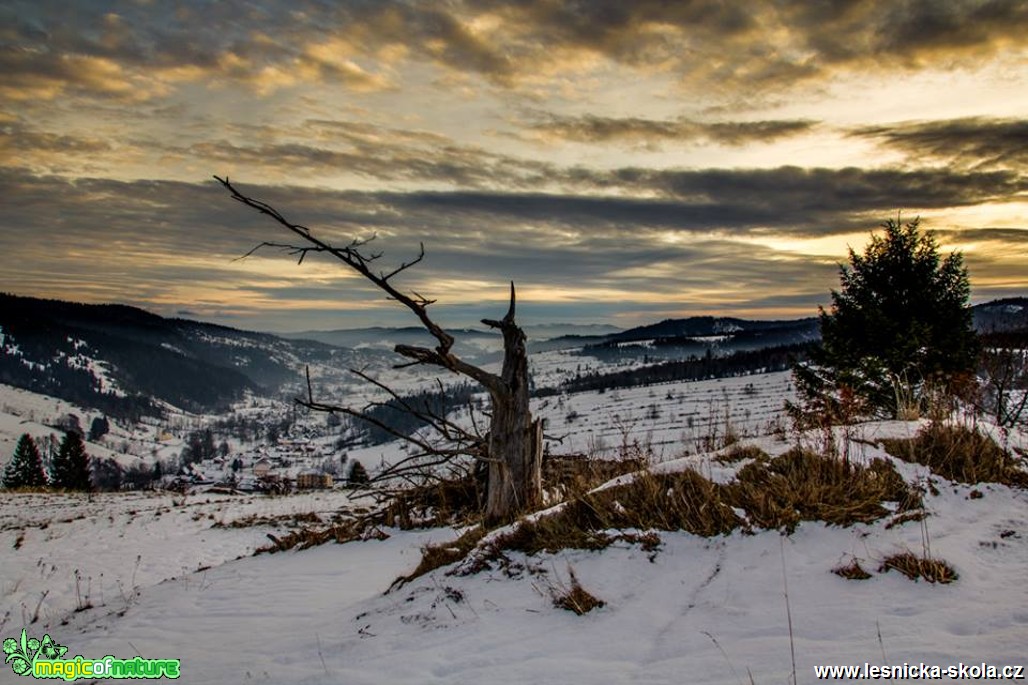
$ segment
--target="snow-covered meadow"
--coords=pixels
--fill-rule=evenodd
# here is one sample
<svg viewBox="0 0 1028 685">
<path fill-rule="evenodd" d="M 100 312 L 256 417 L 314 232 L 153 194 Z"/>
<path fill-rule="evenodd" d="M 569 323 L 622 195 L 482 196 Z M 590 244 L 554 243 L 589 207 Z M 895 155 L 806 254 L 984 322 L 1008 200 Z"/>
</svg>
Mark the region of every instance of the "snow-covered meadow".
<svg viewBox="0 0 1028 685">
<path fill-rule="evenodd" d="M 346 491 L 325 491 L 282 497 L 137 493 L 94 495 L 0 494 L 0 614 L 4 638 L 26 628 L 34 636 L 50 635 L 77 655 L 182 659 L 182 682 L 369 683 L 788 683 L 795 667 L 798 682 L 812 682 L 816 665 L 988 664 L 1028 666 L 1028 493 L 999 485 L 969 487 L 934 478 L 939 494 L 926 497 L 927 522 L 890 525 L 890 519 L 843 528 L 804 521 L 790 537 L 772 531 L 707 538 L 663 531 L 656 554 L 622 542 L 601 552 L 572 550 L 515 559 L 514 567 L 461 576 L 444 567 L 387 594 L 392 581 L 417 567 L 422 546 L 455 538 L 454 530 L 386 531 L 389 538 L 251 556 L 254 550 L 297 525 L 326 525 L 352 505 Z M 546 398 L 535 409 L 568 434 L 560 452 L 616 447 L 624 437 L 652 445 L 661 470 L 690 465 L 718 480 L 727 468 L 689 442 L 689 415 L 697 438 L 707 424 L 731 428 L 772 455 L 819 436 L 782 431 L 777 408 L 788 391 L 788 375 L 770 375 Z M 923 553 L 926 531 L 933 556 L 947 561 L 960 576 L 953 584 L 936 585 L 877 570 L 885 556 L 902 550 Z M 889 458 L 876 444 L 883 437 L 910 437 L 918 423 L 871 423 L 836 435 L 853 459 Z M 606 604 L 581 617 L 553 606 L 553 596 L 569 586 L 572 569 L 582 586 Z M 873 576 L 867 580 L 846 580 L 831 571 L 856 559 Z M 926 468 L 893 460 L 908 482 L 926 482 Z M 1007 436 L 1024 449 L 1024 435 Z"/>
<path fill-rule="evenodd" d="M 367 683 L 788 683 L 795 672 L 799 682 L 813 682 L 815 664 L 903 663 L 1028 665 L 1028 493 L 997 485 L 962 486 L 929 474 L 926 468 L 893 460 L 877 444 L 882 437 L 910 437 L 920 424 L 890 422 L 837 431 L 836 440 L 853 460 L 889 459 L 910 483 L 934 480 L 939 494 L 926 497 L 926 524 L 890 525 L 894 517 L 846 528 L 805 521 L 791 537 L 771 531 L 706 538 L 684 533 L 663 533 L 656 553 L 622 542 L 602 551 L 568 550 L 531 556 L 514 553 L 515 565 L 463 576 L 445 567 L 390 592 L 392 581 L 416 567 L 424 544 L 446 542 L 458 534 L 453 530 L 383 531 L 390 537 L 260 555 L 253 552 L 293 529 L 326 527 L 358 505 L 345 490 L 318 491 L 287 496 L 151 493 L 77 495 L 0 493 L 0 636 L 46 635 L 81 655 L 182 659 L 182 682 Z M 735 469 L 712 459 L 728 432 L 774 456 L 799 443 L 816 444 L 824 435 L 794 433 L 781 416 L 781 402 L 793 392 L 787 372 L 536 399 L 534 410 L 547 421 L 553 453 L 615 457 L 627 442 L 649 448 L 658 471 L 693 467 L 717 481 L 729 479 Z M 42 435 L 60 413 L 75 409 L 52 400 L 7 389 L 1 428 L 9 441 L 22 431 Z M 937 585 L 878 570 L 886 555 L 899 551 L 925 552 L 925 544 L 960 575 L 956 583 Z M 581 616 L 553 607 L 554 596 L 571 586 L 571 573 L 605 605 Z M 155 428 L 114 428 L 113 440 L 168 450 L 182 442 L 159 443 Z M 353 449 L 370 466 L 404 456 L 399 444 Z M 873 574 L 869 580 L 846 580 L 831 571 L 854 561 Z M 996 436 L 1024 449 L 1025 435 Z"/>
</svg>

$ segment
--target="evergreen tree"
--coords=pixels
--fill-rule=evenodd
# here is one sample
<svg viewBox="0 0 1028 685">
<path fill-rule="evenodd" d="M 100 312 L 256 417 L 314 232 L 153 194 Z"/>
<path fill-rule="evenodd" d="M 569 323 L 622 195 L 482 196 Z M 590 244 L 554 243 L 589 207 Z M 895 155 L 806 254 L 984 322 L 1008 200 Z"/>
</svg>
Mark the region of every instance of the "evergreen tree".
<svg viewBox="0 0 1028 685">
<path fill-rule="evenodd" d="M 923 408 L 929 387 L 955 391 L 973 375 L 978 345 L 968 301 L 971 288 L 960 252 L 941 258 L 933 234 L 920 231 L 918 219 L 904 225 L 892 220 L 883 223 L 884 235 L 873 235 L 862 256 L 850 249 L 849 266 L 840 266 L 841 289 L 832 291 L 831 311 L 820 310 L 822 347 L 811 354 L 811 363 L 794 369 L 798 390 L 809 408 L 825 412 L 829 420 L 841 419 L 847 403 L 873 414 L 900 417 Z"/>
<path fill-rule="evenodd" d="M 74 432 L 68 432 L 61 443 L 52 465 L 51 482 L 54 487 L 72 490 L 87 491 L 91 489 L 89 459 L 80 435 Z"/>
<path fill-rule="evenodd" d="M 105 435 L 109 433 L 110 429 L 110 425 L 108 420 L 106 417 L 98 416 L 92 420 L 88 436 L 88 440 L 95 442 Z"/>
<path fill-rule="evenodd" d="M 92 459 L 92 481 L 98 490 L 105 491 L 117 491 L 121 489 L 123 478 L 123 471 L 119 464 L 113 459 Z"/>
<path fill-rule="evenodd" d="M 365 467 L 359 461 L 355 460 L 351 464 L 348 475 L 348 483 L 351 485 L 358 485 L 367 484 L 370 479 Z"/>
<path fill-rule="evenodd" d="M 3 475 L 3 484 L 5 488 L 14 488 L 30 486 L 45 486 L 47 482 L 39 450 L 30 435 L 24 433 L 19 440 L 11 460 L 5 469 Z"/>
</svg>

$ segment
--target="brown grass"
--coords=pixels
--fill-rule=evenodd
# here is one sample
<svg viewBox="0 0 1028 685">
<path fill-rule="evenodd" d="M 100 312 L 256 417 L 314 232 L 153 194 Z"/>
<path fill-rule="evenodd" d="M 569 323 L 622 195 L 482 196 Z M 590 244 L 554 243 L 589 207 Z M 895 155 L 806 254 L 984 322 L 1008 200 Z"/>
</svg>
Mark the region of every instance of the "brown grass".
<svg viewBox="0 0 1028 685">
<path fill-rule="evenodd" d="M 644 470 L 648 466 L 644 458 L 627 457 L 615 459 L 595 459 L 583 454 L 572 455 L 547 455 L 542 461 L 542 480 L 544 489 L 559 488 L 566 493 L 582 493 L 587 492 L 619 476 Z"/>
<path fill-rule="evenodd" d="M 692 469 L 671 473 L 639 472 L 628 482 L 596 491 L 575 494 L 555 513 L 523 521 L 480 545 L 481 531 L 461 539 L 462 543 L 426 548 L 424 558 L 416 571 L 400 580 L 404 583 L 432 570 L 467 557 L 474 550 L 472 562 L 461 567 L 461 573 L 476 573 L 498 562 L 502 568 L 512 564 L 504 552 L 516 550 L 527 555 L 571 549 L 601 550 L 618 541 L 639 545 L 654 556 L 662 541 L 655 531 L 683 531 L 706 537 L 728 534 L 737 528 L 779 529 L 791 533 L 801 520 L 817 520 L 844 526 L 875 521 L 893 513 L 881 503 L 896 502 L 901 513 L 921 507 L 920 493 L 904 481 L 889 461 L 878 459 L 865 466 L 834 457 L 796 449 L 774 458 L 751 453 L 753 461 L 740 469 L 734 482 L 718 485 Z M 739 516 L 738 510 L 746 511 L 748 522 Z"/>
<path fill-rule="evenodd" d="M 919 557 L 909 551 L 892 555 L 886 558 L 879 568 L 879 572 L 887 572 L 894 569 L 899 571 L 912 580 L 922 578 L 932 583 L 948 584 L 958 579 L 958 575 L 945 561 L 924 557 Z"/>
<path fill-rule="evenodd" d="M 833 573 L 849 580 L 866 580 L 873 576 L 860 566 L 859 562 L 855 558 L 848 564 L 831 569 Z"/>
<path fill-rule="evenodd" d="M 765 463 L 753 462 L 741 468 L 735 481 L 726 486 L 731 503 L 746 510 L 752 523 L 762 528 L 783 529 L 791 534 L 801 520 L 817 520 L 843 526 L 874 521 L 891 513 L 881 503 L 886 501 L 897 502 L 901 510 L 913 509 L 921 505 L 919 494 L 905 482 L 888 461 L 877 459 L 864 466 L 843 459 L 825 456 L 796 448 Z"/>
<path fill-rule="evenodd" d="M 385 511 L 385 525 L 405 529 L 432 527 L 470 523 L 480 518 L 484 496 L 474 477 L 469 475 L 459 479 L 441 481 L 410 488 L 399 492 L 393 497 Z"/>
<path fill-rule="evenodd" d="M 572 548 L 598 550 L 626 537 L 608 534 L 609 530 L 684 531 L 707 537 L 726 534 L 746 524 L 734 511 L 739 507 L 747 512 L 751 523 L 761 528 L 793 530 L 801 520 L 820 520 L 839 525 L 873 521 L 891 514 L 882 501 L 898 502 L 901 511 L 920 507 L 920 494 L 906 484 L 888 461 L 876 460 L 866 467 L 845 461 L 795 449 L 773 460 L 754 462 L 741 469 L 736 480 L 726 485 L 716 484 L 692 469 L 670 474 L 641 473 L 630 482 L 573 498 L 558 513 L 525 522 L 493 541 L 498 549 L 517 550 L 528 554 Z"/>
<path fill-rule="evenodd" d="M 763 450 L 753 445 L 743 446 L 736 444 L 714 458 L 718 462 L 724 464 L 731 464 L 740 462 L 749 459 L 756 461 L 766 461 L 770 460 L 770 456 Z"/>
<path fill-rule="evenodd" d="M 390 587 L 389 591 L 396 589 L 417 578 L 439 568 L 461 561 L 473 550 L 485 534 L 486 530 L 480 526 L 471 529 L 452 542 L 426 546 L 422 548 L 422 558 L 418 566 L 410 574 L 397 578 Z"/>
<path fill-rule="evenodd" d="M 999 483 L 1017 487 L 1028 488 L 1028 473 L 1019 467 L 1016 460 L 990 438 L 972 427 L 935 422 L 924 427 L 913 439 L 888 439 L 882 441 L 884 449 L 893 456 L 906 461 L 925 465 L 934 473 L 953 481 L 969 484 L 985 482 Z"/>
<path fill-rule="evenodd" d="M 641 473 L 629 483 L 574 497 L 557 513 L 520 526 L 502 540 L 504 548 L 520 550 L 530 554 L 545 550 L 554 551 L 565 548 L 599 549 L 608 546 L 615 538 L 603 532 L 612 529 L 660 530 L 673 531 L 682 530 L 704 536 L 713 536 L 730 532 L 742 523 L 729 505 L 723 501 L 721 488 L 692 469 L 672 474 Z"/>
<path fill-rule="evenodd" d="M 553 601 L 554 606 L 560 608 L 571 611 L 580 616 L 596 608 L 604 607 L 605 603 L 584 589 L 578 580 L 572 568 L 569 565 L 570 586 L 554 592 Z"/>
</svg>

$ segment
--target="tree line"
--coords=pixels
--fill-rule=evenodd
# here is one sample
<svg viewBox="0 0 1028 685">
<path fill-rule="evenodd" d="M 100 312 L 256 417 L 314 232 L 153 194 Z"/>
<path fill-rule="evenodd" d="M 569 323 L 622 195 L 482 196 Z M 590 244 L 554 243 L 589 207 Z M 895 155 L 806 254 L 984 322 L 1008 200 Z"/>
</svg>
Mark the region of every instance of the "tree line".
<svg viewBox="0 0 1028 685">
<path fill-rule="evenodd" d="M 738 352 L 723 356 L 715 356 L 710 349 L 703 357 L 693 356 L 684 360 L 670 361 L 638 368 L 607 373 L 593 372 L 566 380 L 559 387 L 538 389 L 535 394 L 538 398 L 567 392 L 579 392 L 593 390 L 619 389 L 678 381 L 693 381 L 787 370 L 796 362 L 806 359 L 816 343 L 799 343 Z"/>
</svg>

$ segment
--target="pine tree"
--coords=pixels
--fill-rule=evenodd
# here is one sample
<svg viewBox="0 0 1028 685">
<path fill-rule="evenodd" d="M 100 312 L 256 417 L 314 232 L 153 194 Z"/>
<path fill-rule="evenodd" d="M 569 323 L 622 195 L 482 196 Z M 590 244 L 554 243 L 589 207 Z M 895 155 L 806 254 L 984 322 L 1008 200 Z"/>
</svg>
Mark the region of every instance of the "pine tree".
<svg viewBox="0 0 1028 685">
<path fill-rule="evenodd" d="M 850 249 L 849 266 L 840 266 L 841 289 L 832 291 L 831 312 L 820 311 L 822 347 L 812 355 L 811 363 L 794 369 L 798 389 L 808 407 L 827 412 L 829 420 L 839 419 L 847 403 L 873 414 L 902 417 L 906 411 L 922 409 L 930 386 L 954 392 L 974 372 L 978 343 L 968 302 L 970 291 L 969 277 L 959 252 L 941 259 L 934 235 L 920 231 L 918 219 L 904 225 L 892 220 L 883 223 L 884 235 L 873 235 L 862 256 Z"/>
<path fill-rule="evenodd" d="M 61 443 L 52 465 L 51 482 L 54 487 L 70 490 L 87 491 L 91 489 L 89 459 L 80 435 L 74 432 L 68 432 Z"/>
<path fill-rule="evenodd" d="M 24 433 L 19 440 L 11 460 L 5 469 L 3 475 L 3 484 L 5 488 L 32 487 L 46 486 L 47 482 L 39 450 L 30 435 Z"/>
</svg>

